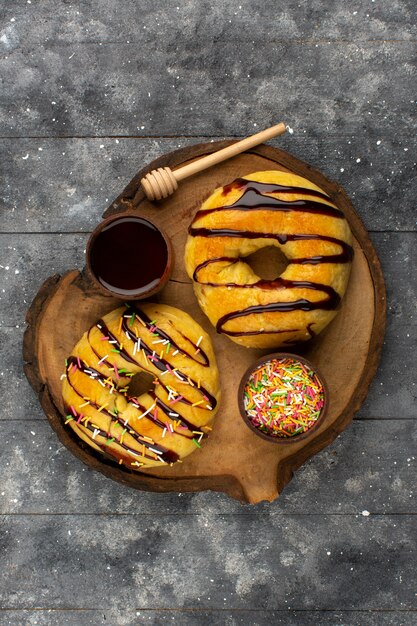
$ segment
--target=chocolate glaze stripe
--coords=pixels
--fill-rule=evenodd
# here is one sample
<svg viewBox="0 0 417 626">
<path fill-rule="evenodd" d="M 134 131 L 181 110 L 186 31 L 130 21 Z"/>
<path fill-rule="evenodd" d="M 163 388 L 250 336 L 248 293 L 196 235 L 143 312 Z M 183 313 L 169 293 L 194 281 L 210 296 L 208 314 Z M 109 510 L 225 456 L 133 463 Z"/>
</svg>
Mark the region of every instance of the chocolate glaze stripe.
<svg viewBox="0 0 417 626">
<path fill-rule="evenodd" d="M 158 406 L 168 417 L 170 412 L 172 413 L 172 409 L 168 406 L 153 392 L 150 393 Z M 194 425 L 181 415 L 178 416 L 178 421 L 180 421 L 181 425 L 187 428 L 191 433 L 195 432 L 200 431 L 200 428 Z M 176 431 L 178 435 L 178 432 Z M 192 439 L 192 434 L 191 436 Z"/>
<path fill-rule="evenodd" d="M 76 366 L 78 370 L 85 374 L 94 380 L 101 380 L 104 386 L 108 386 L 112 388 L 118 393 L 120 393 L 114 386 L 113 382 L 109 384 L 108 378 L 101 373 L 97 370 L 92 367 L 85 364 L 82 360 L 75 356 L 71 355 L 67 360 L 66 372 L 68 376 L 70 366 Z"/>
<path fill-rule="evenodd" d="M 277 279 L 273 281 L 260 280 L 257 284 L 244 286 L 249 288 L 254 286 L 265 289 L 296 287 L 302 287 L 324 291 L 329 297 L 314 303 L 304 299 L 293 302 L 279 302 L 256 306 L 227 314 L 221 317 L 216 324 L 217 332 L 233 336 L 246 336 L 260 334 L 277 334 L 283 331 L 251 331 L 241 332 L 224 330 L 224 325 L 232 319 L 253 314 L 261 314 L 268 311 L 273 312 L 289 312 L 302 309 L 306 311 L 318 309 L 334 310 L 340 302 L 340 296 L 329 286 L 323 284 L 306 281 L 285 281 L 285 279 Z M 347 263 L 353 258 L 353 249 L 343 241 L 332 237 L 321 235 L 291 234 L 287 235 L 267 233 L 255 233 L 251 231 L 238 231 L 227 229 L 206 229 L 202 228 L 196 229 L 190 228 L 190 234 L 196 236 L 220 236 L 245 237 L 250 239 L 261 238 L 270 238 L 275 239 L 284 244 L 289 241 L 317 239 L 334 243 L 342 247 L 342 252 L 336 255 L 318 256 L 307 258 L 292 259 L 291 263 L 304 263 L 317 264 L 325 262 L 336 263 L 334 262 Z M 213 260 L 208 260 L 196 268 L 193 278 L 198 283 L 197 272 L 208 265 Z M 229 260 L 229 257 L 220 257 L 219 260 Z M 228 284 L 226 286 L 243 287 L 239 285 Z M 213 283 L 214 287 L 219 285 Z"/>
<path fill-rule="evenodd" d="M 217 332 L 230 336 L 254 336 L 262 334 L 265 335 L 271 334 L 274 335 L 297 332 L 301 330 L 300 328 L 294 329 L 276 330 L 272 330 L 268 331 L 264 330 L 259 331 L 257 330 L 240 332 L 234 331 L 217 330 L 217 325 L 216 327 Z M 283 343 L 287 343 L 285 340 Z M 294 344 L 294 341 L 290 342 Z"/>
<path fill-rule="evenodd" d="M 117 344 L 120 355 L 128 362 L 136 365 L 140 367 L 140 363 L 129 354 L 124 348 L 120 349 L 120 343 L 118 339 L 111 332 L 108 327 L 101 318 L 96 325 L 103 334 L 103 335 L 108 337 L 109 341 L 110 341 L 116 346 Z"/>
<path fill-rule="evenodd" d="M 70 374 L 67 369 L 67 381 L 71 388 L 73 389 L 74 393 L 84 400 L 84 397 L 73 384 L 70 378 Z M 103 408 L 100 412 L 107 415 L 113 419 L 114 415 L 110 413 L 107 409 Z M 98 405 L 91 400 L 88 400 L 88 404 L 92 406 L 97 409 L 101 407 Z M 82 368 L 77 367 L 78 371 L 79 371 L 88 375 Z M 115 393 L 119 395 L 122 395 L 116 390 L 118 389 L 115 389 Z M 72 358 L 74 357 L 69 357 Z"/>
<path fill-rule="evenodd" d="M 286 200 L 263 194 L 267 192 L 271 193 L 306 194 L 317 197 L 324 200 L 330 201 L 330 198 L 319 192 L 314 190 L 308 190 L 307 188 L 282 186 L 275 184 L 270 184 L 260 183 L 253 181 L 244 181 L 245 184 L 236 188 L 243 188 L 245 192 L 232 204 L 206 209 L 202 209 L 198 211 L 192 223 L 210 214 L 227 210 L 248 211 L 264 210 L 268 211 L 301 212 L 317 214 L 335 218 L 344 219 L 344 213 L 337 208 L 324 203 L 309 199 Z"/>
<path fill-rule="evenodd" d="M 110 383 L 104 375 L 92 367 L 90 367 L 75 356 L 70 356 L 67 362 L 67 380 L 74 391 L 79 397 L 84 398 L 74 386 L 70 378 L 70 368 L 74 366 L 91 379 L 101 381 L 102 385 L 112 387 L 117 395 L 121 393 L 114 384 L 114 382 Z M 178 460 L 179 456 L 171 450 L 157 443 L 151 443 L 142 439 L 142 435 L 129 428 L 129 434 L 137 443 L 154 452 L 163 462 L 172 463 Z M 134 364 L 143 369 L 139 362 L 124 349 L 117 338 L 101 318 L 97 323 L 98 328 L 118 350 L 120 355 L 128 362 Z M 198 428 L 177 412 L 176 421 L 186 429 L 188 434 L 175 431 L 176 435 L 192 440 L 194 432 L 200 432 Z M 162 410 L 170 421 L 174 421 L 171 415 L 174 411 L 152 393 L 151 394 L 158 408 Z M 155 328 L 157 334 L 167 340 L 183 354 L 198 363 L 199 361 L 183 350 L 162 330 Z M 195 382 L 191 381 L 209 404 L 214 408 L 217 402 L 215 398 L 203 387 L 199 388 Z M 81 424 L 81 427 L 104 437 L 109 438 L 109 433 L 90 426 L 88 422 Z M 125 426 L 125 422 L 102 407 L 101 412 L 109 417 L 113 423 L 118 423 L 121 427 Z M 154 458 L 148 455 L 140 455 L 121 442 L 116 440 L 116 444 L 135 456 L 155 460 Z M 138 341 L 128 327 L 124 315 L 125 311 L 122 318 L 122 327 L 127 337 L 133 341 Z M 145 417 L 164 430 L 168 426 L 159 419 L 155 415 L 147 414 Z M 155 363 L 159 371 L 168 371 L 167 362 L 163 359 L 158 359 Z M 151 321 L 140 309 L 137 313 L 148 328 L 151 326 Z M 96 444 L 108 455 L 113 456 L 109 448 L 94 440 Z M 155 353 L 142 340 L 141 347 L 148 355 Z M 204 361 L 203 366 L 209 363 L 207 355 L 200 349 L 201 357 Z M 184 382 L 190 381 L 183 373 L 177 372 L 179 378 Z M 89 344 L 97 358 L 101 357 L 92 346 L 88 336 Z M 134 406 L 140 410 L 144 411 L 145 407 L 135 403 Z M 89 404 L 98 410 L 99 406 L 90 400 Z M 180 398 L 185 404 L 192 404 L 186 398 Z M 108 366 L 110 361 L 103 360 Z M 193 345 L 191 341 L 184 337 Z M 161 384 L 166 389 L 165 385 Z"/>
<path fill-rule="evenodd" d="M 97 327 L 100 329 L 104 336 L 106 336 L 119 347 L 119 353 L 125 360 L 136 365 L 142 369 L 144 368 L 139 362 L 129 355 L 124 348 L 120 349 L 120 342 L 111 332 L 103 320 L 101 318 L 97 323 Z M 217 399 L 206 389 L 202 386 L 198 387 L 196 381 L 190 379 L 195 389 L 207 400 L 207 404 L 213 409 L 217 406 Z M 155 355 L 155 359 L 151 362 L 159 371 L 163 372 L 171 370 L 169 363 L 165 359 L 161 359 Z M 128 326 L 124 316 L 130 309 L 126 309 L 122 316 L 122 329 L 127 337 L 132 341 L 136 342 L 137 338 Z M 155 351 L 150 349 L 148 345 L 143 341 L 141 341 L 141 347 L 147 356 L 152 356 Z M 186 375 L 177 370 L 177 378 L 186 384 L 190 380 Z M 180 401 L 190 405 L 190 402 L 183 397 Z"/>
<path fill-rule="evenodd" d="M 105 376 L 93 368 L 84 364 L 80 360 L 79 364 L 77 357 L 71 355 L 67 361 L 67 381 L 73 390 L 80 398 L 84 399 L 84 397 L 75 387 L 71 382 L 69 369 L 70 367 L 76 365 L 77 370 L 94 380 L 100 379 L 103 383 L 109 385 Z M 126 425 L 124 421 L 119 419 L 117 415 L 110 413 L 106 408 L 102 408 L 100 412 L 109 416 L 113 421 L 117 421 L 124 426 Z M 121 396 L 125 395 L 120 393 L 119 389 L 115 386 L 110 385 L 112 388 L 114 393 L 114 397 Z M 146 407 L 137 402 L 133 404 L 137 409 L 143 412 L 146 411 Z M 101 407 L 91 400 L 88 400 L 89 404 L 98 410 Z M 148 417 L 148 413 L 145 417 Z M 139 435 L 141 433 L 135 433 Z"/>
<path fill-rule="evenodd" d="M 194 348 L 199 350 L 198 354 L 200 355 L 204 362 L 202 363 L 192 355 L 183 349 L 164 331 L 158 327 L 154 326 L 154 332 L 164 340 L 168 340 L 172 346 L 185 356 L 190 358 L 197 363 L 206 367 L 209 365 L 209 360 L 207 354 L 198 346 L 192 342 L 189 338 L 184 335 L 179 331 L 182 337 Z M 148 329 L 153 326 L 150 319 L 143 310 L 138 307 L 134 305 L 131 308 L 139 317 Z"/>
<path fill-rule="evenodd" d="M 91 327 L 88 331 L 87 334 L 87 338 L 89 345 L 89 346 L 94 354 L 100 362 L 101 364 L 105 364 L 107 366 L 111 369 L 113 369 L 113 366 L 111 362 L 105 358 L 102 358 L 98 352 L 95 349 L 91 341 L 90 340 L 90 334 L 92 330 L 95 327 Z"/>
<path fill-rule="evenodd" d="M 339 245 L 342 249 L 341 254 L 329 255 L 321 255 L 312 257 L 289 259 L 290 264 L 308 264 L 331 263 L 347 263 L 351 261 L 353 257 L 353 250 L 351 246 L 342 240 L 329 236 L 313 234 L 286 234 L 268 233 L 227 229 L 194 228 L 190 227 L 189 232 L 190 236 L 211 237 L 225 237 L 255 239 L 276 239 L 281 245 L 285 245 L 288 241 L 309 240 L 317 240 L 329 242 Z"/>
<path fill-rule="evenodd" d="M 193 387 L 206 399 L 208 404 L 209 404 L 213 410 L 217 404 L 216 398 L 206 389 L 202 386 L 198 387 L 197 382 L 189 378 L 181 371 L 177 370 L 176 376 L 181 382 L 188 383 L 190 379 Z M 155 359 L 151 362 L 157 369 L 163 372 L 172 370 L 171 365 L 163 358 L 159 358 L 155 353 Z M 137 338 L 129 327 L 124 316 L 129 310 L 128 308 L 123 315 L 122 329 L 127 337 L 132 341 L 136 342 Z M 141 340 L 141 347 L 147 356 L 153 356 L 155 351 L 150 349 L 148 345 Z M 190 402 L 184 398 L 181 398 L 180 402 L 184 402 L 186 404 L 190 404 Z M 138 314 L 140 317 L 140 312 Z"/>
<path fill-rule="evenodd" d="M 189 431 L 188 435 L 185 433 L 181 433 L 176 430 L 174 431 L 176 435 L 189 439 L 193 439 L 193 431 L 198 431 L 199 429 L 189 422 L 181 415 L 177 413 L 177 417 L 171 416 L 174 411 L 160 400 L 153 391 L 150 391 L 149 394 L 155 402 L 155 403 L 163 412 L 169 420 L 178 422 L 185 428 Z M 168 425 L 160 420 L 154 415 L 150 412 L 144 417 L 149 419 L 162 429 L 168 428 Z"/>
<path fill-rule="evenodd" d="M 289 259 L 289 264 L 312 264 L 314 265 L 322 263 L 339 263 L 343 264 L 352 262 L 353 256 L 353 248 L 344 241 L 333 237 L 323 235 L 301 234 L 288 234 L 286 237 L 286 241 L 318 240 L 336 244 L 342 248 L 342 252 L 338 254 L 328 255 L 319 255 L 312 257 Z"/>
<path fill-rule="evenodd" d="M 275 279 L 271 280 L 260 279 L 254 283 L 247 284 L 227 283 L 222 283 L 202 282 L 198 280 L 197 274 L 203 265 L 207 267 L 208 263 L 207 261 L 196 268 L 193 278 L 195 281 L 202 285 L 217 287 L 229 287 L 246 289 L 255 288 L 259 288 L 265 290 L 274 290 L 292 288 L 312 289 L 322 291 L 327 294 L 336 308 L 340 301 L 340 295 L 330 286 L 325 284 L 308 281 L 295 281 L 286 279 L 279 277 Z M 219 260 L 225 260 L 224 257 L 220 259 L 212 259 L 211 262 L 215 262 Z"/>
<path fill-rule="evenodd" d="M 249 187 L 254 188 L 262 193 L 272 193 L 276 192 L 283 193 L 303 193 L 329 201 L 331 201 L 330 197 L 322 190 L 321 191 L 295 185 L 291 186 L 285 185 L 281 185 L 277 183 L 266 183 L 258 181 L 254 181 L 246 178 L 238 178 L 223 187 L 222 195 L 226 195 L 231 191 L 235 189 L 243 189 Z"/>
<path fill-rule="evenodd" d="M 191 381 L 194 387 L 207 401 L 208 405 L 214 409 L 217 404 L 217 400 L 202 386 L 199 387 L 195 381 Z M 136 342 L 137 338 L 129 328 L 126 322 L 125 313 L 130 309 L 126 309 L 122 317 L 122 328 L 125 334 L 131 341 Z M 116 337 L 110 331 L 102 319 L 97 323 L 104 335 L 109 337 L 113 341 L 120 347 L 120 344 Z M 166 360 L 162 358 L 157 357 L 152 362 L 153 365 L 162 372 L 170 370 L 170 367 Z M 134 363 L 143 370 L 142 365 L 132 358 L 130 356 L 123 348 L 119 353 L 129 362 Z M 155 351 L 151 350 L 145 342 L 141 341 L 141 347 L 147 356 L 152 355 Z M 182 382 L 188 383 L 188 377 L 178 370 L 177 375 Z M 186 404 L 190 404 L 192 403 L 183 397 L 178 401 Z"/>
<path fill-rule="evenodd" d="M 141 348 L 147 357 L 153 357 L 154 353 L 155 357 L 152 360 L 152 364 L 161 372 L 169 371 L 170 367 L 169 363 L 165 359 L 160 357 L 155 354 L 156 350 L 152 350 L 141 338 Z M 125 315 L 130 309 L 126 309 L 123 314 L 122 329 L 125 334 L 134 344 L 138 339 L 128 326 Z M 102 332 L 118 345 L 120 349 L 120 342 L 111 332 L 103 321 L 104 320 L 99 320 L 98 324 L 101 326 Z M 120 353 L 125 360 L 135 364 L 142 369 L 144 368 L 141 364 L 127 353 L 125 349 L 121 349 Z M 178 371 L 177 374 L 178 378 L 183 382 L 188 382 L 188 378 L 182 372 Z M 181 398 L 180 401 L 186 404 L 190 404 L 192 403 L 185 398 Z M 209 395 L 205 389 L 201 387 L 199 391 L 204 395 Z"/>
<path fill-rule="evenodd" d="M 307 332 L 309 333 L 310 337 L 310 338 L 314 338 L 316 335 L 316 334 L 312 329 L 313 324 L 314 326 L 314 322 L 307 324 Z"/>
<path fill-rule="evenodd" d="M 285 186 L 274 183 L 265 183 L 239 178 L 223 188 L 223 196 L 234 190 L 243 190 L 242 195 L 232 204 L 198 211 L 189 230 L 189 236 L 212 237 L 231 237 L 251 239 L 274 239 L 283 246 L 290 241 L 317 240 L 337 244 L 341 249 L 340 254 L 319 255 L 289 259 L 289 264 L 347 263 L 353 259 L 353 248 L 342 240 L 325 235 L 307 234 L 266 233 L 225 228 L 193 228 L 196 221 L 212 213 L 228 210 L 249 211 L 257 210 L 278 211 L 295 211 L 311 213 L 344 219 L 344 212 L 326 203 L 331 200 L 324 192 L 297 186 Z M 253 314 L 261 314 L 265 312 L 289 312 L 297 310 L 311 311 L 317 309 L 333 310 L 340 304 L 340 297 L 331 286 L 307 281 L 292 281 L 281 278 L 269 281 L 261 279 L 254 283 L 248 284 L 199 282 L 198 273 L 212 263 L 220 262 L 237 263 L 241 258 L 219 257 L 207 260 L 196 267 L 193 274 L 193 280 L 197 283 L 213 287 L 254 288 L 265 290 L 276 290 L 290 288 L 305 288 L 321 291 L 328 296 L 314 303 L 304 298 L 291 302 L 275 302 L 262 305 L 251 306 L 242 310 L 228 313 L 219 319 L 216 326 L 217 332 L 235 336 L 243 336 L 261 334 L 276 334 L 286 332 L 296 332 L 300 329 L 282 331 L 249 331 L 243 332 L 227 331 L 223 328 L 228 321 Z M 272 193 L 289 194 L 303 194 L 320 200 L 301 199 L 289 201 L 266 194 Z M 306 330 L 313 337 L 309 325 Z"/>
<path fill-rule="evenodd" d="M 225 262 L 231 265 L 235 264 L 243 259 L 240 257 L 218 257 L 216 258 L 208 259 L 197 266 L 194 270 L 192 280 L 201 284 L 209 285 L 213 286 L 217 286 L 217 284 L 211 283 L 201 283 L 198 279 L 198 272 L 210 265 L 210 264 L 220 262 Z M 219 286 L 230 286 L 232 285 L 226 284 L 219 284 Z"/>
<path fill-rule="evenodd" d="M 138 443 L 145 446 L 146 449 L 153 449 L 163 462 L 168 463 L 174 463 L 179 460 L 179 456 L 173 451 L 156 444 L 151 444 L 148 442 L 142 440 Z M 123 443 L 115 440 L 113 443 L 125 450 L 140 462 L 141 459 L 148 459 L 152 461 L 158 460 L 151 456 L 134 451 Z M 101 429 L 97 429 L 90 425 L 91 424 L 78 424 L 77 425 L 105 438 L 107 438 L 107 433 Z M 118 457 L 114 456 L 111 449 L 108 445 L 102 444 L 94 439 L 92 439 L 96 445 L 113 458 L 119 461 Z"/>
<path fill-rule="evenodd" d="M 97 376 L 92 379 L 97 379 L 99 376 L 103 381 L 105 380 L 104 376 L 92 368 L 83 365 L 79 366 L 77 358 L 73 356 L 68 358 L 67 375 L 67 381 L 73 390 L 80 398 L 84 399 L 84 398 L 75 387 L 70 379 L 70 374 L 68 368 L 73 365 L 77 365 L 77 370 L 87 375 L 91 378 L 90 372 L 94 372 Z M 110 417 L 113 422 L 119 423 L 123 427 L 127 426 L 126 425 L 125 421 L 118 416 L 110 412 L 106 408 L 102 408 L 100 412 Z M 152 412 L 145 414 L 144 418 L 154 423 L 163 430 L 168 424 L 161 422 Z M 136 431 L 129 431 L 130 435 L 141 444 L 147 445 L 147 442 L 141 439 L 142 435 Z M 145 412 L 147 408 L 136 401 L 131 404 L 140 411 Z M 192 425 L 180 416 L 178 421 L 183 422 L 186 427 L 188 428 Z M 100 406 L 91 400 L 87 402 L 94 408 L 98 410 Z M 175 434 L 182 437 L 191 438 L 185 434 L 175 431 Z M 116 387 L 114 387 L 114 391 L 115 395 L 122 395 Z M 172 417 L 167 414 L 167 418 L 173 421 L 175 421 Z M 149 393 L 150 396 L 154 398 L 154 393 Z M 195 426 L 194 430 L 198 430 Z"/>
<path fill-rule="evenodd" d="M 140 438 L 139 434 L 130 429 L 129 434 L 139 445 L 143 445 L 148 450 L 154 451 L 165 463 L 172 463 L 177 461 L 179 457 L 175 452 L 166 447 L 156 443 L 151 443 Z M 158 460 L 153 457 L 148 455 L 144 455 L 132 449 L 128 446 L 115 438 L 113 443 L 130 453 L 135 457 L 142 458 L 146 458 L 153 461 Z M 107 439 L 109 438 L 109 433 L 101 429 L 94 426 L 87 421 L 76 425 L 90 431 Z M 92 437 L 92 441 L 111 456 L 112 456 L 111 451 L 106 444 L 102 445 Z M 124 423 L 110 414 L 113 421 L 117 421 L 123 429 Z M 69 407 L 65 407 L 67 413 L 72 415 L 71 409 Z M 90 421 L 94 419 L 90 417 Z"/>
<path fill-rule="evenodd" d="M 163 406 L 167 408 L 167 411 L 164 411 L 167 419 L 174 422 L 178 422 L 190 431 L 194 430 L 198 431 L 198 428 L 194 426 L 184 418 L 181 414 L 177 413 L 176 416 L 170 415 L 175 412 L 170 408 L 165 405 Z M 142 417 L 152 422 L 156 425 L 163 430 L 168 427 L 167 422 L 163 422 L 151 411 Z M 192 436 L 176 431 L 174 431 L 177 436 L 188 438 L 186 439 L 192 438 Z M 133 403 L 132 404 L 143 412 L 147 410 L 143 407 L 139 404 Z M 147 393 L 155 400 L 156 396 L 152 390 Z M 157 398 L 156 404 L 161 408 L 161 402 Z M 139 419 L 143 419 L 140 416 Z"/>
<path fill-rule="evenodd" d="M 247 336 L 248 332 L 242 332 L 228 331 L 224 330 L 224 325 L 230 320 L 254 314 L 262 314 L 266 312 L 291 312 L 296 310 L 309 311 L 320 309 L 329 310 L 334 310 L 335 307 L 332 298 L 328 298 L 313 302 L 305 299 L 301 299 L 290 302 L 274 302 L 261 305 L 251 306 L 239 311 L 234 311 L 223 316 L 219 319 L 216 325 L 217 332 L 233 336 Z M 265 331 L 257 331 L 261 334 L 265 334 Z M 253 334 L 253 331 L 248 333 Z"/>
<path fill-rule="evenodd" d="M 148 450 L 154 451 L 165 463 L 173 463 L 179 459 L 178 455 L 172 450 L 155 442 L 153 443 L 140 438 L 140 434 L 130 429 L 128 433 L 139 445 L 143 446 Z M 148 455 L 144 455 L 131 448 L 121 441 L 118 441 L 116 437 L 112 443 L 119 446 L 136 457 L 145 458 L 155 461 L 154 457 Z M 107 439 L 110 438 L 110 434 L 100 428 L 97 428 L 90 424 L 81 422 L 76 426 L 80 426 Z M 109 449 L 105 443 L 103 447 L 95 438 L 91 440 L 103 449 L 109 452 Z M 123 430 L 124 424 L 122 420 L 118 419 L 112 416 L 114 422 L 118 423 Z"/>
<path fill-rule="evenodd" d="M 198 279 L 198 272 L 212 263 L 228 261 L 235 262 L 241 259 L 236 259 L 225 257 L 218 257 L 220 258 L 211 259 L 199 265 L 196 269 L 193 275 L 193 280 L 202 285 L 217 287 L 228 287 L 249 289 L 250 288 L 260 288 L 266 290 L 272 290 L 291 288 L 304 288 L 323 291 L 328 294 L 337 307 L 340 301 L 340 297 L 337 293 L 331 286 L 321 283 L 317 283 L 309 281 L 295 281 L 286 279 L 279 277 L 271 280 L 261 279 L 253 283 L 248 284 L 226 283 L 221 283 L 203 282 Z"/>
</svg>

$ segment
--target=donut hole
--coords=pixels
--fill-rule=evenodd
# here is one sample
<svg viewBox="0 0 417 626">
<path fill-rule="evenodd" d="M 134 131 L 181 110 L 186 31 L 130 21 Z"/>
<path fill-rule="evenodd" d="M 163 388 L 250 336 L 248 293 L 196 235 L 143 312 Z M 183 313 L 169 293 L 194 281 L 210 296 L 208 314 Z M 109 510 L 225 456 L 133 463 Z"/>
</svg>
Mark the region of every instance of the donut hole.
<svg viewBox="0 0 417 626">
<path fill-rule="evenodd" d="M 289 263 L 287 258 L 280 249 L 274 246 L 268 246 L 262 248 L 248 256 L 244 260 L 251 268 L 257 276 L 264 280 L 273 280 L 279 277 L 285 270 Z"/>
<path fill-rule="evenodd" d="M 129 383 L 129 390 L 128 395 L 132 397 L 138 397 L 144 393 L 148 392 L 154 389 L 153 381 L 154 377 L 147 372 L 139 372 L 134 375 Z"/>
</svg>

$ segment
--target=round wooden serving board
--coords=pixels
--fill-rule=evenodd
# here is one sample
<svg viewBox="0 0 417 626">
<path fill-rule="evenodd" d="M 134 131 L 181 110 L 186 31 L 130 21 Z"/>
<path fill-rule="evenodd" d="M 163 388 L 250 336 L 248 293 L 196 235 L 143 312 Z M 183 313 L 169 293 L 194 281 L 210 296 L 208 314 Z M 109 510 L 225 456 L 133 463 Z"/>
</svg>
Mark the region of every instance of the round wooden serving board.
<svg viewBox="0 0 417 626">
<path fill-rule="evenodd" d="M 263 145 L 183 181 L 174 195 L 154 205 L 146 200 L 139 186 L 139 180 L 151 169 L 167 166 L 173 168 L 226 146 L 233 142 L 216 142 L 188 147 L 163 156 L 141 170 L 107 211 L 105 215 L 134 209 L 160 226 L 171 237 L 175 256 L 175 265 L 172 278 L 162 292 L 154 299 L 184 309 L 210 333 L 216 352 L 222 388 L 222 400 L 211 435 L 201 450 L 197 450 L 180 464 L 149 470 L 139 473 L 106 461 L 72 434 L 72 430 L 63 425 L 60 377 L 64 369 L 64 360 L 82 335 L 96 320 L 120 304 L 119 300 L 102 295 L 92 288 L 84 274 L 75 269 L 62 276 L 56 275 L 49 278 L 40 289 L 27 314 L 28 327 L 24 339 L 25 373 L 39 397 L 42 407 L 62 443 L 86 464 L 112 478 L 136 488 L 161 492 L 211 490 L 222 491 L 237 499 L 252 503 L 276 498 L 299 466 L 330 443 L 350 422 L 363 401 L 376 370 L 383 341 L 386 308 L 385 289 L 379 261 L 364 226 L 341 187 L 329 181 L 319 172 L 283 151 Z M 317 365 L 327 380 L 330 398 L 328 413 L 322 425 L 309 439 L 278 446 L 263 440 L 252 433 L 238 414 L 237 390 L 241 377 L 249 365 L 266 352 L 241 347 L 216 332 L 199 308 L 189 279 L 184 270 L 183 254 L 188 227 L 197 208 L 215 188 L 252 172 L 269 169 L 290 170 L 308 178 L 324 189 L 348 218 L 354 237 L 354 259 L 349 286 L 338 315 L 320 336 L 296 349 Z"/>
</svg>

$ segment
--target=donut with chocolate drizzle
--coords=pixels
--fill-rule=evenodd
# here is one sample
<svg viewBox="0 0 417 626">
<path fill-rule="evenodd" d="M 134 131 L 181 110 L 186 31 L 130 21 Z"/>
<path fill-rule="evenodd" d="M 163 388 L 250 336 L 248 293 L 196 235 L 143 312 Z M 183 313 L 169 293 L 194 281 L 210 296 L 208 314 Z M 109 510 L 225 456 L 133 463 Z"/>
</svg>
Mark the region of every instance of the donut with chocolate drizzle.
<svg viewBox="0 0 417 626">
<path fill-rule="evenodd" d="M 268 348 L 307 340 L 321 332 L 336 314 L 347 286 L 353 254 L 351 230 L 343 213 L 325 192 L 310 181 L 290 172 L 266 171 L 248 175 L 216 190 L 204 203 L 195 216 L 189 230 L 185 253 L 185 263 L 200 305 L 218 332 L 247 347 Z M 244 258 L 260 249 L 274 245 L 285 255 L 288 265 L 281 274 L 270 280 L 257 276 Z"/>
<path fill-rule="evenodd" d="M 175 463 L 199 448 L 211 429 L 210 425 L 217 411 L 220 394 L 217 366 L 210 339 L 200 326 L 185 312 L 170 306 L 147 303 L 122 307 L 106 315 L 87 331 L 74 348 L 66 363 L 63 379 L 63 397 L 66 423 L 83 441 L 109 459 L 135 471 L 150 467 Z M 129 393 L 129 384 L 133 375 L 144 371 L 154 376 L 151 389 L 137 397 Z"/>
</svg>

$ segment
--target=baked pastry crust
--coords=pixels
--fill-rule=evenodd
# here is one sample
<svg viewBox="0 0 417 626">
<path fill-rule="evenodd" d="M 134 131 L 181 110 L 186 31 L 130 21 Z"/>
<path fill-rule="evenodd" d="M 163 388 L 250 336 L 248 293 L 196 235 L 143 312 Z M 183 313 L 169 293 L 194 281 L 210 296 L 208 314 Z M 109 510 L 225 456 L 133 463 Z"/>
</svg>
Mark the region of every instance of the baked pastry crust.
<svg viewBox="0 0 417 626">
<path fill-rule="evenodd" d="M 325 192 L 309 180 L 289 172 L 275 171 L 262 171 L 248 175 L 214 191 L 197 213 L 190 227 L 185 250 L 185 264 L 188 275 L 192 278 L 195 294 L 202 309 L 218 331 L 227 335 L 235 342 L 248 347 L 264 348 L 277 347 L 307 340 L 321 332 L 333 318 L 347 287 L 353 255 L 351 231 L 347 220 Z M 284 253 L 289 263 L 284 272 L 273 280 L 262 280 L 243 259 L 265 246 L 276 246 Z"/>
<path fill-rule="evenodd" d="M 210 425 L 217 411 L 220 396 L 218 370 L 211 341 L 207 333 L 185 312 L 167 305 L 146 303 L 139 306 L 121 307 L 106 315 L 87 331 L 76 345 L 67 361 L 62 390 L 66 414 L 66 422 L 81 439 L 97 451 L 133 470 L 149 467 L 170 464 L 180 460 L 198 448 L 211 429 Z M 146 372 L 154 376 L 152 388 L 137 397 L 130 397 L 128 387 L 132 377 L 139 372 Z"/>
</svg>

